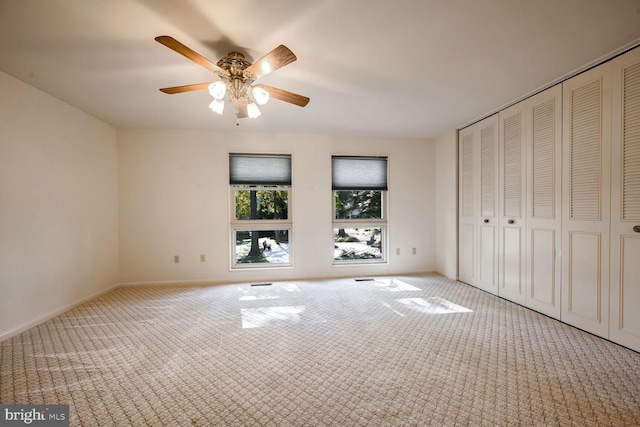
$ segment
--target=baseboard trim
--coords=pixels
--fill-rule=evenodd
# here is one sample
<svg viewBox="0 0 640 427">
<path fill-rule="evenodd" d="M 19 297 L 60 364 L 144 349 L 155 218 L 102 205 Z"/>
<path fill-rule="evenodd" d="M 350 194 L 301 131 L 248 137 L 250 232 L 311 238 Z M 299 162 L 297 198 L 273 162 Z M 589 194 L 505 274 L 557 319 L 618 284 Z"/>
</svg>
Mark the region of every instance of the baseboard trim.
<svg viewBox="0 0 640 427">
<path fill-rule="evenodd" d="M 9 331 L 0 333 L 0 342 L 10 338 L 41 324 L 53 318 L 82 304 L 105 294 L 119 287 L 119 282 L 107 288 L 92 294 L 72 303 L 66 305 L 37 318 Z"/>
<path fill-rule="evenodd" d="M 121 281 L 120 287 L 153 286 L 173 285 L 192 286 L 217 285 L 245 284 L 258 281 L 285 282 L 315 280 L 329 280 L 358 277 L 364 275 L 374 277 L 378 277 L 401 276 L 405 275 L 438 274 L 450 278 L 445 274 L 441 273 L 435 269 L 430 269 L 425 271 L 395 272 L 383 272 L 377 273 L 373 271 L 361 274 L 343 274 L 324 276 L 300 277 L 277 278 L 273 277 L 260 279 L 239 279 L 217 280 L 211 279 L 181 280 L 159 281 L 122 282 Z M 340 266 L 343 267 L 350 267 L 348 266 Z M 456 280 L 454 277 L 452 280 Z"/>
<path fill-rule="evenodd" d="M 157 281 L 135 282 L 127 282 L 119 283 L 121 287 L 152 286 L 161 285 L 178 285 L 191 286 L 214 285 L 228 283 L 235 283 L 230 281 L 221 281 L 207 280 L 203 279 L 201 280 L 189 280 L 167 281 Z"/>
</svg>

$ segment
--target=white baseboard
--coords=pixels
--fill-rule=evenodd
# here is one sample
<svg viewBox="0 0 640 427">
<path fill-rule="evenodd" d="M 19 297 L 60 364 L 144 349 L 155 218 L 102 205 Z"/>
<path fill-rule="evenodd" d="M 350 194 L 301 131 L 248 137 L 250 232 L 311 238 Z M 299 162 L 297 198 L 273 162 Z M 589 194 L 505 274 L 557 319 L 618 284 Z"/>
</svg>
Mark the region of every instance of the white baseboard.
<svg viewBox="0 0 640 427">
<path fill-rule="evenodd" d="M 47 321 L 86 302 L 105 294 L 119 287 L 121 285 L 117 283 L 106 289 L 97 292 L 72 303 L 66 305 L 37 318 L 9 331 L 3 332 L 0 333 L 0 342 L 10 338 Z"/>
<path fill-rule="evenodd" d="M 232 282 L 223 282 L 211 280 L 203 280 L 192 280 L 170 281 L 159 281 L 137 282 L 128 282 L 120 283 L 120 286 L 125 287 L 145 286 L 164 285 L 178 285 L 193 286 L 210 285 L 214 285 L 224 283 L 234 283 Z"/>
</svg>

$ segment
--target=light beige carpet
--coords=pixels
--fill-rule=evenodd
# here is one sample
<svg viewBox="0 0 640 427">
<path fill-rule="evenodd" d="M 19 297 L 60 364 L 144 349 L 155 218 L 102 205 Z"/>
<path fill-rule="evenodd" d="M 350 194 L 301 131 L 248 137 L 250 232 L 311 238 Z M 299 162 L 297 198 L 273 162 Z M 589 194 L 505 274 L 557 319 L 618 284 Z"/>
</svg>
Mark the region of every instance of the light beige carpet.
<svg viewBox="0 0 640 427">
<path fill-rule="evenodd" d="M 265 286 L 240 285 L 131 287 L 118 289 L 0 344 L 1 403 L 70 403 L 71 425 L 198 426 L 375 426 L 469 425 L 602 426 L 640 425 L 640 354 L 463 284 L 435 275 L 378 278 L 374 281 L 338 280 L 283 282 Z"/>
</svg>

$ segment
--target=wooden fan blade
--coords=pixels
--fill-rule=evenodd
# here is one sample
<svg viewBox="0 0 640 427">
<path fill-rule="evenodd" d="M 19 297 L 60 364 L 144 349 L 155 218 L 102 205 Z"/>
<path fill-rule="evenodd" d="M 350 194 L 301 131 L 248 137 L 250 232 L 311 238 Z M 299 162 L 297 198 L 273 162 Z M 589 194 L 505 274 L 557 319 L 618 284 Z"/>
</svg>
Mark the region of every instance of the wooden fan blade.
<svg viewBox="0 0 640 427">
<path fill-rule="evenodd" d="M 173 38 L 169 36 L 159 36 L 154 39 L 160 43 L 207 69 L 215 73 L 215 72 L 223 70 L 214 63 L 186 46 Z"/>
<path fill-rule="evenodd" d="M 310 102 L 310 98 L 301 95 L 277 88 L 270 86 L 262 84 L 254 85 L 260 87 L 267 91 L 270 97 L 302 107 L 304 107 Z"/>
<path fill-rule="evenodd" d="M 161 88 L 160 91 L 167 94 L 175 94 L 193 91 L 204 90 L 208 88 L 211 83 L 201 83 L 197 84 L 186 85 L 166 88 Z"/>
<path fill-rule="evenodd" d="M 235 104 L 236 116 L 238 119 L 248 117 L 247 104 L 247 100 L 243 98 L 242 98 L 235 100 Z"/>
<path fill-rule="evenodd" d="M 256 80 L 278 69 L 295 61 L 298 58 L 286 46 L 280 45 L 245 69 L 244 72 L 252 74 Z"/>
</svg>

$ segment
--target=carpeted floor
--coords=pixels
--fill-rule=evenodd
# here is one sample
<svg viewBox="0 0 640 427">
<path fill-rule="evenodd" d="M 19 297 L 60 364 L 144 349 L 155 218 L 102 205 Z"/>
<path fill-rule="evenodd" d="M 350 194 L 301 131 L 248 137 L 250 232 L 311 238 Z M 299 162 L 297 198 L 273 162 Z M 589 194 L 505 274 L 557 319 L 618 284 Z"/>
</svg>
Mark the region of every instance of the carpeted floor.
<svg viewBox="0 0 640 427">
<path fill-rule="evenodd" d="M 605 426 L 640 425 L 640 354 L 491 295 L 437 275 L 382 277 L 372 281 L 338 280 L 285 282 L 264 286 L 236 285 L 126 287 L 117 289 L 0 344 L 0 403 L 70 403 L 71 425 L 162 426 L 379 426 L 466 425 Z"/>
</svg>

